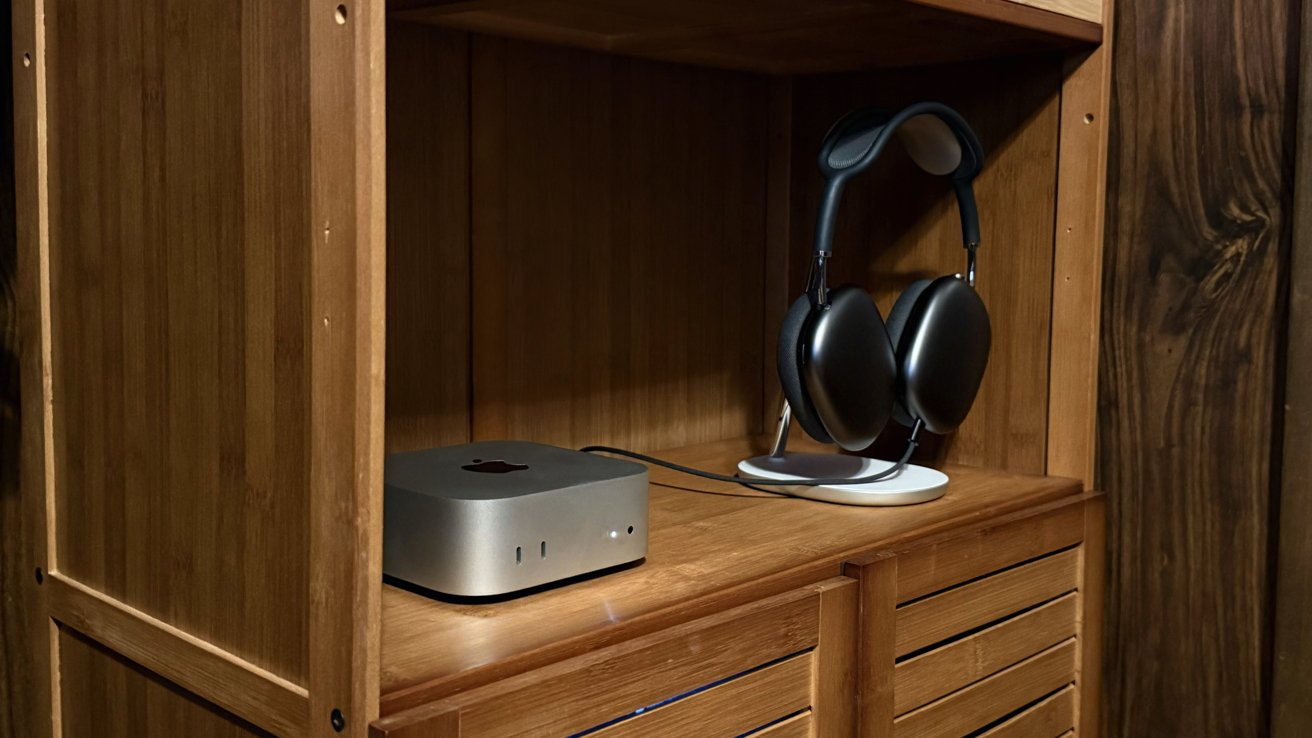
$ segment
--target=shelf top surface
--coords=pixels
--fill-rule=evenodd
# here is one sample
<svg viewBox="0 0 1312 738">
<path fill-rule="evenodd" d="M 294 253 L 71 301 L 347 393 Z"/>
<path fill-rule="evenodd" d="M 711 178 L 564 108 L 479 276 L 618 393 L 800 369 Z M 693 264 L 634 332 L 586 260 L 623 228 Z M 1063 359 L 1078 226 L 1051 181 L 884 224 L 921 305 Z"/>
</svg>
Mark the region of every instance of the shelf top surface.
<svg viewBox="0 0 1312 738">
<path fill-rule="evenodd" d="M 955 62 L 1085 46 L 1100 43 L 1103 0 L 686 0 L 678 2 L 643 0 L 388 0 L 391 18 L 505 37 L 703 66 L 776 74 L 812 73 Z"/>
<path fill-rule="evenodd" d="M 1077 480 L 951 466 L 944 468 L 951 478 L 946 496 L 937 501 L 900 508 L 849 507 L 789 498 L 652 468 L 651 476 L 649 552 L 639 566 L 501 602 L 477 604 L 443 602 L 384 584 L 382 608 L 382 712 L 388 714 L 563 657 L 567 657 L 715 611 L 838 575 L 843 561 L 864 553 L 890 548 L 968 523 L 1082 493 Z M 660 457 L 709 470 L 730 473 L 739 459 L 766 451 L 764 439 L 735 439 L 666 452 Z"/>
</svg>

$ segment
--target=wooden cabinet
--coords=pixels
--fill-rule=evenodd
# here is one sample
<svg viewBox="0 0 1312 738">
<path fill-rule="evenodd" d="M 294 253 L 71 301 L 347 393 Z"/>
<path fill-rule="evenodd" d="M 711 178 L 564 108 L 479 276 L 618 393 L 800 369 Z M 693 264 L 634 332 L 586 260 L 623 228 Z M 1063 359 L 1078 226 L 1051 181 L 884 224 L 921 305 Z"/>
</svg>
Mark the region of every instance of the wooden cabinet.
<svg viewBox="0 0 1312 738">
<path fill-rule="evenodd" d="M 383 718 L 374 724 L 375 737 L 571 735 L 745 735 L 786 723 L 807 735 L 964 735 L 1030 721 L 1096 734 L 1103 498 L 1050 478 L 962 473 L 944 503 L 878 516 L 882 530 L 872 531 L 870 510 L 828 507 L 745 492 L 733 509 L 717 509 L 704 493 L 658 487 L 653 504 L 653 544 L 648 561 L 639 567 L 526 598 L 491 604 L 443 603 L 390 587 L 384 594 Z M 731 485 L 698 488 L 734 495 Z"/>
<path fill-rule="evenodd" d="M 25 704 L 38 705 L 25 735 L 505 735 L 515 733 L 850 735 L 926 734 L 1062 726 L 1096 734 L 1101 502 L 1091 494 L 1108 54 L 1101 40 L 1110 8 L 1097 0 L 696 0 L 413 0 L 280 3 L 24 0 L 13 4 L 23 443 L 21 552 Z M 907 510 L 850 510 L 654 473 L 650 556 L 641 566 L 500 604 L 444 604 L 381 583 L 382 461 L 385 452 L 492 438 L 624 445 L 721 471 L 758 450 L 779 406 L 772 359 L 778 322 L 800 285 L 819 192 L 813 152 L 828 123 L 853 106 L 890 106 L 941 98 L 973 121 L 989 154 L 976 190 L 984 215 L 980 289 L 994 319 L 995 353 L 973 414 L 957 434 L 926 450 L 954 479 L 944 500 Z M 915 278 L 959 270 L 961 258 L 947 189 L 896 154 L 849 188 L 833 275 L 868 288 L 883 310 Z"/>
</svg>

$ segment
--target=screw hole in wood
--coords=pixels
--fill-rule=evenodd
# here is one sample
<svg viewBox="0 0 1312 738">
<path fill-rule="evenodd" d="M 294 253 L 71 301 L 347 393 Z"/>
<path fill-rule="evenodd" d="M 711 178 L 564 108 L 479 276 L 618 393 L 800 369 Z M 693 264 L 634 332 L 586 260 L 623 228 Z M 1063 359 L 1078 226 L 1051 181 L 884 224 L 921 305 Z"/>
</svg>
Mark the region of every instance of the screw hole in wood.
<svg viewBox="0 0 1312 738">
<path fill-rule="evenodd" d="M 37 567 L 35 570 L 35 580 L 38 585 L 43 584 L 44 580 L 44 573 L 41 567 Z"/>
<path fill-rule="evenodd" d="M 337 24 L 343 25 L 347 22 L 348 14 L 348 10 L 345 4 L 339 4 L 336 8 L 335 16 Z"/>
<path fill-rule="evenodd" d="M 330 722 L 335 732 L 342 732 L 346 726 L 346 721 L 343 714 L 340 709 L 334 708 L 330 716 Z"/>
</svg>

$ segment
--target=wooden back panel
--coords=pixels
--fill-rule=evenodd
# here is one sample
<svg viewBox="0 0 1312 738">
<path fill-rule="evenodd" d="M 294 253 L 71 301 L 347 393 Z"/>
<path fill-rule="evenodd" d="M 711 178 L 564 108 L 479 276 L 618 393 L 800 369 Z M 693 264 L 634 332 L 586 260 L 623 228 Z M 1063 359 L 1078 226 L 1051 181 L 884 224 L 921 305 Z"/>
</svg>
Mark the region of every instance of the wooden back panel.
<svg viewBox="0 0 1312 738">
<path fill-rule="evenodd" d="M 761 432 L 766 171 L 767 81 L 764 77 L 671 65 L 394 23 L 389 36 L 389 95 L 418 103 L 390 113 L 388 448 L 394 450 L 489 438 L 520 438 L 571 446 L 602 442 L 652 450 Z"/>
<path fill-rule="evenodd" d="M 984 218 L 980 286 L 994 322 L 994 346 L 988 374 L 971 417 L 948 442 L 946 461 L 1033 472 L 1045 470 L 1058 115 L 1062 60 L 1050 55 L 969 65 L 771 80 L 765 77 L 656 63 L 394 22 L 393 94 L 412 99 L 441 87 L 444 104 L 421 103 L 393 116 L 389 178 L 399 187 L 390 212 L 390 263 L 407 268 L 389 273 L 392 313 L 389 383 L 389 447 L 395 449 L 462 441 L 469 438 L 525 438 L 569 446 L 597 442 L 652 450 L 761 432 L 775 410 L 774 328 L 804 275 L 821 183 L 813 158 L 826 127 L 848 108 L 939 98 L 959 108 L 980 132 L 990 158 L 976 186 Z M 959 271 L 964 266 L 954 202 L 945 183 L 922 173 L 898 150 L 849 187 L 839 226 L 835 279 L 865 285 L 886 313 L 896 295 L 914 279 Z M 789 285 L 769 279 L 771 274 L 790 274 Z"/>
</svg>

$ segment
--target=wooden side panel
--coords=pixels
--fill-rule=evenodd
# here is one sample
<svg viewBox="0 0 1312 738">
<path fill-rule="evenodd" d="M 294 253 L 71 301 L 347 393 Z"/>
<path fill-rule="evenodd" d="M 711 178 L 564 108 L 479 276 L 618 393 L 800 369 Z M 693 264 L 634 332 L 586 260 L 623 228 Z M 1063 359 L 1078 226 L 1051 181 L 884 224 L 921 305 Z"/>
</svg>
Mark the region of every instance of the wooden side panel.
<svg viewBox="0 0 1312 738">
<path fill-rule="evenodd" d="M 1268 727 L 1272 589 L 1274 448 L 1279 448 L 1279 397 L 1290 225 L 1288 190 L 1292 177 L 1298 4 L 1281 0 L 1181 3 L 1170 0 L 1140 0 L 1117 4 L 1099 404 L 1098 485 L 1109 494 L 1109 581 L 1106 677 L 1109 735 L 1262 735 Z M 1284 451 L 1307 457 L 1307 446 Z M 1160 709 L 1165 705 L 1190 705 L 1190 709 Z"/>
<path fill-rule="evenodd" d="M 1106 33 L 1103 45 L 1087 54 L 1073 55 L 1066 60 L 1061 96 L 1056 217 L 1052 287 L 1053 325 L 1049 395 L 1047 473 L 1080 478 L 1088 488 L 1093 488 L 1096 451 L 1098 346 L 1101 311 L 1108 136 L 1113 57 L 1111 33 Z M 1110 29 L 1113 17 L 1113 0 L 1104 0 L 1106 27 Z"/>
<path fill-rule="evenodd" d="M 70 631 L 60 630 L 62 697 L 65 719 L 64 738 L 173 738 L 177 736 L 192 738 L 249 738 L 269 735 L 145 670 L 112 652 Z"/>
<path fill-rule="evenodd" d="M 472 54 L 474 374 L 474 438 L 514 437 L 571 446 L 593 443 L 655 449 L 760 432 L 762 411 L 762 276 L 765 236 L 767 85 L 766 78 L 654 63 L 475 36 Z"/>
<path fill-rule="evenodd" d="M 982 244 L 979 253 L 979 288 L 991 315 L 993 343 L 988 370 L 969 418 L 948 441 L 947 461 L 1042 474 L 1046 465 L 1047 393 L 1057 141 L 1061 63 L 1057 57 L 1039 57 L 906 71 L 797 79 L 794 84 L 791 295 L 801 294 L 823 182 L 814 160 L 825 131 L 841 114 L 860 106 L 897 107 L 925 99 L 938 99 L 958 109 L 978 132 L 986 152 L 986 167 L 974 185 L 981 214 Z M 899 293 L 915 280 L 963 271 L 965 260 L 955 202 L 947 180 L 921 172 L 896 145 L 870 170 L 848 184 L 839 215 L 830 270 L 831 284 L 854 283 L 870 289 L 885 316 Z M 893 440 L 891 454 L 901 451 L 901 441 Z"/>
<path fill-rule="evenodd" d="M 386 444 L 389 452 L 468 442 L 470 425 L 470 327 L 471 323 L 469 197 L 469 47 L 467 35 L 418 24 L 389 22 L 387 29 L 387 85 L 389 97 L 399 103 L 387 107 L 387 285 Z"/>
<path fill-rule="evenodd" d="M 308 679 L 311 712 L 306 734 L 317 736 L 364 735 L 379 709 L 380 631 L 384 430 L 385 290 L 385 191 L 384 46 L 385 10 L 382 3 L 326 0 L 308 0 L 305 9 L 308 17 L 310 84 L 310 221 L 311 225 L 309 327 L 312 362 L 310 368 L 309 576 Z"/>
<path fill-rule="evenodd" d="M 47 483 L 49 466 L 48 237 L 45 214 L 46 188 L 45 34 L 39 0 L 12 2 L 12 43 L 5 64 L 6 80 L 12 80 L 12 131 L 13 171 L 4 173 L 5 191 L 13 194 L 0 237 L 0 286 L 4 291 L 3 335 L 4 353 L 0 355 L 0 376 L 3 380 L 3 411 L 0 424 L 0 580 L 0 671 L 0 734 L 8 738 L 42 738 L 59 735 L 57 660 L 53 629 L 46 614 L 46 594 L 35 574 L 50 568 L 55 561 L 49 533 L 51 495 Z"/>
<path fill-rule="evenodd" d="M 99 3 L 47 2 L 52 271 L 54 426 L 60 568 L 69 576 L 294 681 L 307 674 L 308 432 L 307 264 L 310 244 L 307 170 L 309 117 L 303 10 L 290 4 L 114 0 Z"/>
</svg>

